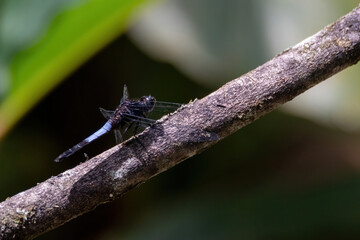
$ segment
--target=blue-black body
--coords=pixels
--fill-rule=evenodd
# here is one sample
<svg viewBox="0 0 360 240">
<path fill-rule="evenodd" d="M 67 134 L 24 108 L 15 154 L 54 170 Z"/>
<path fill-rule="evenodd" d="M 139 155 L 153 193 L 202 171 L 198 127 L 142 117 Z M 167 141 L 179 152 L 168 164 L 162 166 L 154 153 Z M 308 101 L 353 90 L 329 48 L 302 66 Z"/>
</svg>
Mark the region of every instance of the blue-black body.
<svg viewBox="0 0 360 240">
<path fill-rule="evenodd" d="M 106 110 L 101 108 L 99 109 L 103 115 L 108 121 L 97 131 L 79 143 L 75 145 L 71 148 L 59 155 L 54 161 L 59 162 L 66 158 L 70 156 L 85 146 L 95 140 L 114 129 L 116 141 L 118 143 L 122 142 L 122 135 L 120 130 L 126 126 L 122 133 L 125 133 L 131 126 L 135 126 L 134 131 L 135 134 L 139 126 L 150 125 L 151 120 L 146 118 L 146 114 L 152 111 L 156 102 L 155 98 L 151 96 L 144 96 L 137 100 L 128 100 L 128 92 L 125 84 L 122 98 L 120 104 L 115 111 Z M 179 107 L 179 104 L 174 105 Z"/>
</svg>

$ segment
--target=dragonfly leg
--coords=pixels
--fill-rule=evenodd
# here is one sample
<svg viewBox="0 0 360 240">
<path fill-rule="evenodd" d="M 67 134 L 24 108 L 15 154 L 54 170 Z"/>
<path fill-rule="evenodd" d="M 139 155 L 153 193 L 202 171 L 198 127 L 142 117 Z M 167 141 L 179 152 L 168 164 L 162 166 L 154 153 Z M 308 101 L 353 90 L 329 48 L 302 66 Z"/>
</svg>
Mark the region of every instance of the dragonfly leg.
<svg viewBox="0 0 360 240">
<path fill-rule="evenodd" d="M 137 132 L 139 125 L 139 123 L 135 123 L 137 124 L 135 125 L 133 135 L 135 136 Z"/>
<path fill-rule="evenodd" d="M 146 150 L 146 147 L 145 146 L 135 134 L 134 136 L 135 140 Z"/>
<path fill-rule="evenodd" d="M 121 132 L 119 129 L 115 129 L 114 132 L 115 136 L 116 144 L 121 144 L 119 143 L 123 142 L 123 140 Z"/>
<path fill-rule="evenodd" d="M 149 126 L 151 126 L 152 125 L 150 121 L 149 122 L 149 118 L 148 120 L 144 114 L 141 114 L 141 116 L 143 119 L 146 125 L 147 124 Z"/>
<path fill-rule="evenodd" d="M 124 134 L 131 128 L 134 123 L 135 122 L 131 122 L 125 129 L 123 132 Z"/>
<path fill-rule="evenodd" d="M 139 122 L 136 122 L 136 126 L 135 124 L 133 135 L 135 136 L 137 133 L 137 129 L 138 131 L 139 126 L 147 127 L 152 125 L 150 121 L 148 120 L 144 114 L 139 114 L 143 121 L 144 121 L 143 123 Z"/>
</svg>

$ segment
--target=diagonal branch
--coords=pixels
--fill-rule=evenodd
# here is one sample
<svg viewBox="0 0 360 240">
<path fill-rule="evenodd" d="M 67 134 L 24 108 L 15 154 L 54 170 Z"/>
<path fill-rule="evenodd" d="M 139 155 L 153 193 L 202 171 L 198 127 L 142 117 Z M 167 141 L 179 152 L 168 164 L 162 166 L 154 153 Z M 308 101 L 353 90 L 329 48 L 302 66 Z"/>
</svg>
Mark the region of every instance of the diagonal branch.
<svg viewBox="0 0 360 240">
<path fill-rule="evenodd" d="M 72 219 L 93 209 L 99 205 L 114 200 L 141 183 L 205 149 L 288 101 L 318 83 L 343 69 L 356 63 L 360 58 L 360 5 L 353 11 L 309 38 L 281 53 L 263 65 L 244 75 L 228 83 L 216 91 L 200 100 L 194 101 L 172 115 L 165 117 L 139 135 L 103 153 L 76 167 L 49 179 L 26 191 L 20 193 L 0 203 L 0 239 L 30 239 L 59 226 Z"/>
</svg>

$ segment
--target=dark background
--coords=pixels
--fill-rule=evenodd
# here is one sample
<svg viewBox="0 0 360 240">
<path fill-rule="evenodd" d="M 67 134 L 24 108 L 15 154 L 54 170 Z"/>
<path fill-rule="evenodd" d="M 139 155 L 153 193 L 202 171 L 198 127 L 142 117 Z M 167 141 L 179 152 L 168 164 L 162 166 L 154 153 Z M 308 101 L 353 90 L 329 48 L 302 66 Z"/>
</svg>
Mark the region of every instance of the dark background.
<svg viewBox="0 0 360 240">
<path fill-rule="evenodd" d="M 359 233 L 360 207 L 360 180 L 356 168 L 359 150 L 359 137 L 331 129 L 292 116 L 276 110 L 199 155 L 195 156 L 133 190 L 120 199 L 100 207 L 38 238 L 43 239 L 176 239 L 194 238 L 210 239 L 246 237 L 250 239 L 286 238 L 335 239 L 346 234 L 355 240 Z M 7 159 L 6 171 L 1 172 L 1 200 L 22 191 L 85 160 L 81 152 L 61 163 L 54 163 L 53 159 L 60 153 L 101 127 L 105 120 L 98 110 L 99 106 L 109 109 L 115 108 L 121 97 L 123 83 L 127 83 L 131 96 L 136 97 L 151 93 L 160 100 L 185 103 L 191 99 L 203 97 L 212 90 L 203 88 L 188 79 L 170 65 L 152 60 L 140 52 L 124 35 L 112 43 L 89 61 L 49 95 L 28 115 L 17 126 L 7 137 L 1 147 L 0 159 Z M 114 145 L 114 137 L 109 134 L 83 149 L 89 156 L 93 156 Z"/>
</svg>

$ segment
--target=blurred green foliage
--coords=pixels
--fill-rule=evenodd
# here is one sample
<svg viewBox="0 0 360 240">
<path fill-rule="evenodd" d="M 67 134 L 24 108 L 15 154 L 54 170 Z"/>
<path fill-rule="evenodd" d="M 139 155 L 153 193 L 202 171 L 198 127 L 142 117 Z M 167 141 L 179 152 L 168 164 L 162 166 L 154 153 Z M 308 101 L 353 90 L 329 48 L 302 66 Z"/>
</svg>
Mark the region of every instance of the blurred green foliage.
<svg viewBox="0 0 360 240">
<path fill-rule="evenodd" d="M 303 1 L 264 0 L 256 1 L 252 0 L 232 1 L 204 0 L 169 0 L 141 15 L 139 20 L 130 31 L 132 39 L 143 50 L 152 56 L 171 63 L 201 85 L 215 88 L 262 64 L 285 49 L 295 45 L 302 40 L 314 34 L 343 15 L 352 10 L 355 6 L 352 0 L 339 1 L 335 0 Z M 360 131 L 360 104 L 352 104 L 360 101 L 360 95 L 352 89 L 358 89 L 359 85 L 358 76 L 360 72 L 360 67 L 356 66 L 335 76 L 321 84 L 314 87 L 285 105 L 287 110 L 294 114 L 326 124 L 352 131 Z"/>
<path fill-rule="evenodd" d="M 1 10 L 0 41 L 0 100 L 0 139 L 26 112 L 63 79 L 90 57 L 124 31 L 131 14 L 141 4 L 146 0 L 109 0 L 105 1 L 95 0 L 80 0 L 72 1 L 52 0 L 48 1 L 34 0 L 23 1 L 19 0 L 4 0 Z"/>
</svg>

